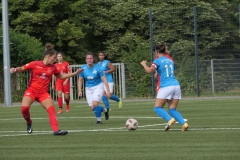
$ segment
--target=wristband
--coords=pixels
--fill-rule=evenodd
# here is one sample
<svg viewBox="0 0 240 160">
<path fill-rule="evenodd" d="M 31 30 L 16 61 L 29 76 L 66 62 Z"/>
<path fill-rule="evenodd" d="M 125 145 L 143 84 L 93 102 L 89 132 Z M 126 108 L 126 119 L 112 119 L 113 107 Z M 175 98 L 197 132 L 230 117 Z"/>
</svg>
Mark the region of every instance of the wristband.
<svg viewBox="0 0 240 160">
<path fill-rule="evenodd" d="M 14 74 L 17 70 L 17 69 L 16 67 L 14 70 Z"/>
</svg>

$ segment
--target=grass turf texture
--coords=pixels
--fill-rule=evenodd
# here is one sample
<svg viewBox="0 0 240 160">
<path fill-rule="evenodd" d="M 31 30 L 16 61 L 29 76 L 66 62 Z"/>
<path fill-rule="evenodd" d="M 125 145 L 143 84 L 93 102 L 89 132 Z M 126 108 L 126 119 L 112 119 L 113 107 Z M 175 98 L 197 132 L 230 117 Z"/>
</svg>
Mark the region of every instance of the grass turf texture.
<svg viewBox="0 0 240 160">
<path fill-rule="evenodd" d="M 185 119 L 187 119 L 190 126 L 189 131 L 182 133 L 180 124 L 174 124 L 170 130 L 166 133 L 163 129 L 166 124 L 164 120 L 160 118 L 153 112 L 154 100 L 128 101 L 123 102 L 123 108 L 119 109 L 116 102 L 110 101 L 111 107 L 110 118 L 107 122 L 104 118 L 104 114 L 102 114 L 103 125 L 95 125 L 96 121 L 92 111 L 88 108 L 86 103 L 71 103 L 70 113 L 57 114 L 60 129 L 69 131 L 68 135 L 64 136 L 53 136 L 48 120 L 47 112 L 40 105 L 33 105 L 30 111 L 33 122 L 33 132 L 30 136 L 26 131 L 26 124 L 21 115 L 20 107 L 0 107 L 0 160 L 17 159 L 30 159 L 32 160 L 43 159 L 60 160 L 58 159 L 80 160 L 130 160 L 134 159 L 143 160 L 155 160 L 159 159 L 176 160 L 225 160 L 227 159 L 236 160 L 240 159 L 240 127 L 239 123 L 240 103 L 240 99 L 208 99 L 201 99 L 181 100 L 178 109 L 182 114 Z M 128 118 L 134 118 L 138 120 L 139 126 L 136 131 L 128 131 L 125 127 L 125 123 Z"/>
</svg>

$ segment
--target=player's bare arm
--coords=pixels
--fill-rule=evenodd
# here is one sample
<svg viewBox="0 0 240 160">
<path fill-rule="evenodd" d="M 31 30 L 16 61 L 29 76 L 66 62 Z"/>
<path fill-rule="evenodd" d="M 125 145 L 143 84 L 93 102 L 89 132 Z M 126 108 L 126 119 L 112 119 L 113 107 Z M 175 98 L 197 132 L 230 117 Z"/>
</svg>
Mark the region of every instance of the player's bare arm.
<svg viewBox="0 0 240 160">
<path fill-rule="evenodd" d="M 110 90 L 109 87 L 107 80 L 105 76 L 102 76 L 101 78 L 104 83 L 104 84 L 106 88 L 106 94 L 109 99 L 111 96 Z"/>
<path fill-rule="evenodd" d="M 22 65 L 22 67 L 10 68 L 10 73 L 20 73 L 26 70 L 24 68 Z"/>
<path fill-rule="evenodd" d="M 141 64 L 144 68 L 146 72 L 150 74 L 151 73 L 155 72 L 155 68 L 151 67 L 148 67 L 147 65 L 147 61 L 145 60 L 144 59 L 141 63 Z"/>
<path fill-rule="evenodd" d="M 52 75 L 52 90 L 56 89 L 55 88 L 55 77 L 56 79 L 55 75 Z"/>
<path fill-rule="evenodd" d="M 83 81 L 83 77 L 79 77 L 78 82 L 78 96 L 81 97 L 82 95 L 82 87 Z"/>
<path fill-rule="evenodd" d="M 72 73 L 64 74 L 56 75 L 58 78 L 63 79 L 72 77 L 79 74 L 83 72 L 84 69 L 77 69 L 76 71 Z"/>
<path fill-rule="evenodd" d="M 64 82 L 63 84 L 64 86 L 67 85 L 67 84 L 69 80 L 69 78 L 67 78 Z M 68 74 L 70 73 L 72 72 L 68 72 Z"/>
<path fill-rule="evenodd" d="M 115 72 L 115 68 L 112 64 L 112 63 L 109 62 L 108 65 L 109 70 L 108 70 L 103 73 L 110 73 Z"/>
</svg>

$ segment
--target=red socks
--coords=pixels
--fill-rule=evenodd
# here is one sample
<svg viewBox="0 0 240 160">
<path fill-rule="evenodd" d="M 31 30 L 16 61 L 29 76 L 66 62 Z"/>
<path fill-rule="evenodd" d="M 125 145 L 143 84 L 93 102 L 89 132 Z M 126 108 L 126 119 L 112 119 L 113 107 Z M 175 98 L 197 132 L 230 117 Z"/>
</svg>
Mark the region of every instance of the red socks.
<svg viewBox="0 0 240 160">
<path fill-rule="evenodd" d="M 62 97 L 60 98 L 58 98 L 58 104 L 59 108 L 62 108 L 63 102 Z M 66 105 L 70 105 L 69 104 L 70 99 L 64 99 L 66 103 Z"/>
<path fill-rule="evenodd" d="M 58 104 L 59 108 L 62 108 L 63 103 L 62 102 L 62 97 L 60 98 L 58 98 Z"/>
<path fill-rule="evenodd" d="M 57 132 L 59 130 L 58 125 L 57 116 L 56 118 L 55 108 L 54 106 L 50 106 L 47 110 L 47 111 L 49 115 L 49 120 L 51 127 L 54 132 Z M 30 114 L 29 109 L 31 108 L 28 106 L 22 106 L 21 111 L 23 117 L 27 122 L 27 124 L 31 123 Z"/>
<path fill-rule="evenodd" d="M 50 106 L 47 110 L 47 111 L 49 115 L 49 120 L 51 127 L 54 132 L 57 132 L 59 130 L 58 125 L 58 121 L 56 116 L 55 107 L 54 106 Z"/>
<path fill-rule="evenodd" d="M 31 123 L 30 114 L 29 109 L 31 108 L 28 106 L 22 106 L 21 111 L 23 117 L 27 122 L 27 124 Z"/>
<path fill-rule="evenodd" d="M 66 105 L 70 105 L 69 104 L 70 99 L 65 99 Z"/>
</svg>

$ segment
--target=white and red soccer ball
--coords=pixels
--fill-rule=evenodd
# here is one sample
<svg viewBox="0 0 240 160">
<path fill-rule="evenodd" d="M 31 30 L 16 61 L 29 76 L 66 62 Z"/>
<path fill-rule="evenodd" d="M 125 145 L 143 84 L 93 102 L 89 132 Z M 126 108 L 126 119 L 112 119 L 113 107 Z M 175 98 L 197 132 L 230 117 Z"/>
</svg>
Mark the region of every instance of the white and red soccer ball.
<svg viewBox="0 0 240 160">
<path fill-rule="evenodd" d="M 132 130 L 136 130 L 138 127 L 138 121 L 135 119 L 131 118 L 127 120 L 126 123 L 126 128 L 131 131 Z"/>
</svg>

